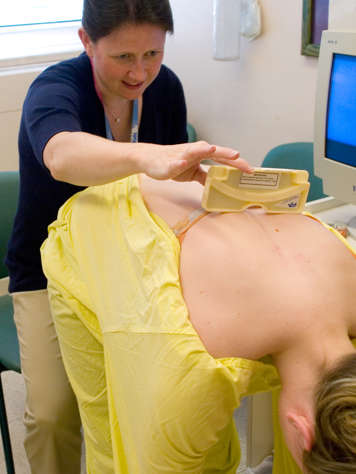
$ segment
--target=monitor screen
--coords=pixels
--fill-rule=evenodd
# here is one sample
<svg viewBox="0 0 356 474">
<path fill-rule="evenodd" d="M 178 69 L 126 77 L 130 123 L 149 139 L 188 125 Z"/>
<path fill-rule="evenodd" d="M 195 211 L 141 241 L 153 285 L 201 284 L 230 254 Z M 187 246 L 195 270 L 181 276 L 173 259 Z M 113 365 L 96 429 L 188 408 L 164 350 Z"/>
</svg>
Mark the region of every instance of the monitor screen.
<svg viewBox="0 0 356 474">
<path fill-rule="evenodd" d="M 326 131 L 325 157 L 335 161 L 356 167 L 356 56 L 336 53 L 333 54 L 330 78 Z"/>
<path fill-rule="evenodd" d="M 315 108 L 314 137 L 314 166 L 315 174 L 321 178 L 323 183 L 323 192 L 329 196 L 345 203 L 356 204 L 356 31 L 342 31 L 324 30 L 322 36 L 319 56 Z"/>
</svg>

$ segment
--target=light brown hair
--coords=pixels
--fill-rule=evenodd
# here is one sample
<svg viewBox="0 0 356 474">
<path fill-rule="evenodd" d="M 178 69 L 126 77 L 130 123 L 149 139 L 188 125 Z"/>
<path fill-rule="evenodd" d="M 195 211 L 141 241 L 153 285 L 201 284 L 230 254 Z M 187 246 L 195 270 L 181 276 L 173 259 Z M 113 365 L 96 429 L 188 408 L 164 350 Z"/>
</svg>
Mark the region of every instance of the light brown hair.
<svg viewBox="0 0 356 474">
<path fill-rule="evenodd" d="M 341 359 L 336 366 L 325 375 L 319 384 L 316 395 L 315 410 L 316 414 L 314 442 L 311 451 L 304 451 L 303 462 L 306 471 L 310 474 L 356 474 L 356 354 L 351 354 Z"/>
</svg>

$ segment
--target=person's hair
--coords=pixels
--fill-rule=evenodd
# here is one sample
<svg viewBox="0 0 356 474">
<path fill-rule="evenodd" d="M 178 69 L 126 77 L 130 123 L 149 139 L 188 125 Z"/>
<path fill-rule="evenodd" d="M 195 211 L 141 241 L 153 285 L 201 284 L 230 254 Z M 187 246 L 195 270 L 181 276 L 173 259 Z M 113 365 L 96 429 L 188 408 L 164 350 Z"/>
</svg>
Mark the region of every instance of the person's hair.
<svg viewBox="0 0 356 474">
<path fill-rule="evenodd" d="M 155 25 L 161 27 L 164 31 L 172 33 L 174 29 L 172 13 L 169 0 L 84 0 L 83 8 L 82 23 L 83 27 L 91 39 L 94 43 L 103 37 L 107 36 L 114 30 L 126 24 L 142 24 L 146 23 Z"/>
<path fill-rule="evenodd" d="M 303 460 L 304 467 L 309 474 L 339 474 L 356 473 L 356 354 L 351 354 L 341 359 L 336 366 L 325 375 L 319 384 L 316 395 L 316 403 L 315 438 L 311 451 L 304 451 Z"/>
</svg>

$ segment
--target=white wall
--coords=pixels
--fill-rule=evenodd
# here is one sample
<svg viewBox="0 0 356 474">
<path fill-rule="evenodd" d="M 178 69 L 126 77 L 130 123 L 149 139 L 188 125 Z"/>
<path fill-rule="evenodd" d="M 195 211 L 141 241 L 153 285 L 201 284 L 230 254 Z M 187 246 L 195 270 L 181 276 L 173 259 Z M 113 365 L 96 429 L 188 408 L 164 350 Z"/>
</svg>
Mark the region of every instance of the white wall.
<svg viewBox="0 0 356 474">
<path fill-rule="evenodd" d="M 267 151 L 274 146 L 284 142 L 295 141 L 311 141 L 313 137 L 314 98 L 316 81 L 317 58 L 302 56 L 300 52 L 302 21 L 302 0 L 259 0 L 262 8 L 263 28 L 263 35 L 251 42 L 242 37 L 240 60 L 228 62 L 214 61 L 212 57 L 213 0 L 171 0 L 175 21 L 175 34 L 167 42 L 165 62 L 177 72 L 184 85 L 188 107 L 188 118 L 195 126 L 200 137 L 215 143 L 236 147 L 254 165 L 259 165 Z"/>
<path fill-rule="evenodd" d="M 175 34 L 167 40 L 165 63 L 174 69 L 180 77 L 184 85 L 188 107 L 188 118 L 195 126 L 200 137 L 214 143 L 235 147 L 254 165 L 260 164 L 267 150 L 282 142 L 312 140 L 313 132 L 313 117 L 317 59 L 300 55 L 302 15 L 302 0 L 260 0 L 263 16 L 263 35 L 250 43 L 243 38 L 241 42 L 241 60 L 226 62 L 212 60 L 212 42 L 213 0 L 171 0 L 175 21 Z M 0 71 L 0 142 L 1 146 L 0 169 L 17 169 L 17 132 L 22 102 L 29 83 L 39 71 L 33 68 L 21 72 Z"/>
<path fill-rule="evenodd" d="M 18 169 L 17 140 L 18 129 L 20 120 L 22 104 L 24 98 L 28 87 L 34 77 L 38 74 L 39 68 L 31 68 L 27 69 L 11 69 L 0 71 L 0 171 L 7 170 L 14 170 Z"/>
</svg>

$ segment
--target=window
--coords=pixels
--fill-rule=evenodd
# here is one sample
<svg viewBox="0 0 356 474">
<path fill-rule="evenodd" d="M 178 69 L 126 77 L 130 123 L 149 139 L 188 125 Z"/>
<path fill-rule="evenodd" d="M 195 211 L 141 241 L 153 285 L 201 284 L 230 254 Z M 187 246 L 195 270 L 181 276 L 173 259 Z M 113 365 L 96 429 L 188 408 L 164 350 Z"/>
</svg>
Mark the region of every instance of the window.
<svg viewBox="0 0 356 474">
<path fill-rule="evenodd" d="M 53 62 L 78 54 L 83 48 L 77 34 L 82 13 L 83 0 L 6 0 L 6 6 L 1 10 L 0 21 L 0 69 Z"/>
<path fill-rule="evenodd" d="M 0 20 L 0 27 L 7 27 L 44 24 L 53 23 L 58 23 L 76 21 L 81 20 L 83 0 L 12 0 L 6 2 L 6 7 L 2 8 Z"/>
</svg>

